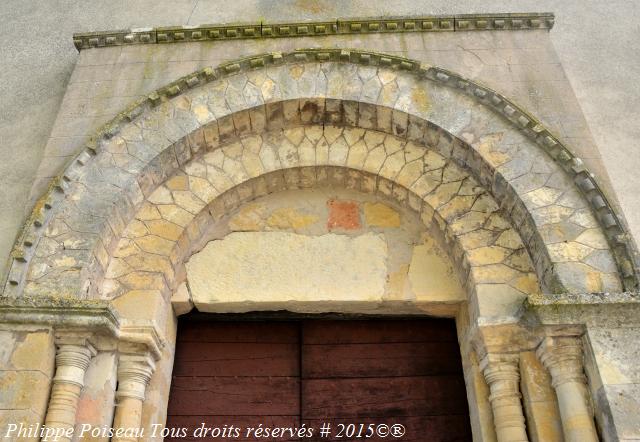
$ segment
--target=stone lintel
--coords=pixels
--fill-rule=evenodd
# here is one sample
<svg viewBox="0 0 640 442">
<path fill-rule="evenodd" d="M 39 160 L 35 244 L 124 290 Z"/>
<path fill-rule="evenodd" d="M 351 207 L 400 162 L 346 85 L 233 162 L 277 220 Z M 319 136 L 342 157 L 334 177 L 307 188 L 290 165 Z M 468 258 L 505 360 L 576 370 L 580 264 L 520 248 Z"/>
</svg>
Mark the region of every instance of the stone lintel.
<svg viewBox="0 0 640 442">
<path fill-rule="evenodd" d="M 215 24 L 196 26 L 178 26 L 75 33 L 73 37 L 74 45 L 79 51 L 84 49 L 139 44 L 156 44 L 247 39 L 282 38 L 336 35 L 419 32 L 439 32 L 509 30 L 550 30 L 555 22 L 555 14 L 547 12 L 532 12 L 530 13 L 503 13 L 448 15 L 428 15 L 397 17 L 363 18 L 355 18 L 315 21 L 271 23 L 265 21 L 246 23 Z"/>
</svg>

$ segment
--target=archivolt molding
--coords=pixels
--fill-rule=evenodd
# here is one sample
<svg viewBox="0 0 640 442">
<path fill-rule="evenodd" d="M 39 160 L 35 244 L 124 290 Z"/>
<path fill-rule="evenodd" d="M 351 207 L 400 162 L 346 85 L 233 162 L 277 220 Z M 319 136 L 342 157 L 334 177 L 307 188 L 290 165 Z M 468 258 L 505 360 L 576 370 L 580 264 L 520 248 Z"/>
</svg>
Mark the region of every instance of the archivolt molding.
<svg viewBox="0 0 640 442">
<path fill-rule="evenodd" d="M 442 232 L 471 299 L 484 298 L 484 303 L 476 307 L 485 318 L 501 316 L 487 307 L 492 296 L 500 296 L 505 301 L 510 298 L 515 308 L 509 317 L 514 318 L 524 297 L 539 293 L 539 284 L 525 247 L 517 233 L 503 217 L 493 197 L 469 173 L 435 151 L 397 137 L 376 131 L 345 127 L 308 125 L 254 135 L 247 135 L 218 147 L 207 153 L 200 152 L 151 193 L 124 231 L 108 261 L 104 283 L 96 279 L 100 297 L 113 298 L 135 291 L 152 290 L 167 299 L 184 279 L 183 262 L 190 257 L 208 227 L 243 204 L 264 195 L 284 190 L 332 186 L 385 195 L 416 211 L 426 225 L 436 224 Z"/>
<path fill-rule="evenodd" d="M 366 51 L 317 49 L 260 55 L 205 69 L 176 81 L 142 99 L 101 130 L 69 166 L 35 208 L 13 253 L 14 258 L 5 295 L 19 295 L 28 272 L 55 279 L 62 273 L 74 274 L 76 283 L 85 275 L 90 249 L 98 256 L 111 247 L 110 241 L 98 240 L 107 221 L 108 237 L 116 237 L 146 198 L 169 172 L 204 147 L 191 133 L 204 126 L 215 139 L 212 144 L 249 133 L 257 133 L 296 124 L 320 123 L 376 129 L 424 145 L 434 130 L 446 134 L 446 147 L 436 146 L 440 153 L 475 172 L 481 184 L 491 190 L 520 231 L 548 291 L 602 291 L 602 280 L 594 286 L 588 280 L 592 275 L 611 274 L 609 262 L 612 252 L 626 287 L 636 287 L 636 269 L 631 241 L 594 179 L 579 160 L 534 118 L 498 93 L 448 71 L 423 65 L 414 60 Z M 75 249 L 54 252 L 59 264 L 54 272 L 45 250 L 53 236 L 70 244 Z M 592 253 L 598 256 L 605 271 L 582 271 Z M 58 290 L 83 296 L 87 289 L 59 284 Z M 609 278 L 605 290 L 618 290 L 614 278 Z M 494 118 L 485 109 L 501 114 L 505 119 Z M 612 251 L 600 239 L 604 231 Z M 587 239 L 574 240 L 588 230 Z M 80 238 L 72 232 L 87 232 Z M 539 147 L 550 156 L 540 155 Z M 599 229 L 593 214 L 601 221 Z"/>
<path fill-rule="evenodd" d="M 137 44 L 157 44 L 180 42 L 218 41 L 244 39 L 285 38 L 317 36 L 386 33 L 497 30 L 533 30 L 544 29 L 549 30 L 553 27 L 555 19 L 553 13 L 512 13 L 510 14 L 472 14 L 404 17 L 341 19 L 329 21 L 314 21 L 279 23 L 270 23 L 263 21 L 255 23 L 165 27 L 82 33 L 76 33 L 73 37 L 74 44 L 78 51 L 91 48 L 119 46 Z"/>
</svg>

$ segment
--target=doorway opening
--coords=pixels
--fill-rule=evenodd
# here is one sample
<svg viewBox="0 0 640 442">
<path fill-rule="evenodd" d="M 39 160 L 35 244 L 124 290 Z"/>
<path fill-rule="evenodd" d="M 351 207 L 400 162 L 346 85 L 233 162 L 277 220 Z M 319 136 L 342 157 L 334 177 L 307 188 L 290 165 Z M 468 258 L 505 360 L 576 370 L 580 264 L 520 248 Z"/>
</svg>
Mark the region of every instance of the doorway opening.
<svg viewBox="0 0 640 442">
<path fill-rule="evenodd" d="M 358 317 L 337 315 L 288 315 L 276 314 L 208 315 L 195 313 L 180 318 L 167 421 L 167 427 L 188 428 L 188 435 L 203 426 L 222 435 L 215 440 L 344 440 L 471 441 L 468 406 L 454 321 L 449 319 L 421 318 Z M 313 429 L 312 434 L 283 431 L 275 437 L 255 437 L 257 428 Z M 398 424 L 405 430 L 401 439 L 391 436 L 381 437 L 386 427 L 399 429 Z M 329 424 L 331 436 L 320 437 L 320 428 Z"/>
</svg>

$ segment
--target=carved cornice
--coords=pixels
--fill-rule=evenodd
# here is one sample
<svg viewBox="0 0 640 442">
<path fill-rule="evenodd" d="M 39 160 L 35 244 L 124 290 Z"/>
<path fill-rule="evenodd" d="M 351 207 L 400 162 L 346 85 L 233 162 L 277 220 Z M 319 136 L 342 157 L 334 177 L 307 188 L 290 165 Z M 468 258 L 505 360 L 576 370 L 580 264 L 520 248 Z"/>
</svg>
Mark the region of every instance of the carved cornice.
<svg viewBox="0 0 640 442">
<path fill-rule="evenodd" d="M 83 300 L 49 297 L 0 297 L 0 323 L 13 324 L 46 326 L 54 328 L 72 336 L 85 336 L 89 334 L 101 335 L 112 338 L 121 343 L 140 345 L 146 348 L 156 360 L 160 358 L 161 352 L 165 342 L 156 327 L 152 325 L 139 325 L 123 324 L 117 312 L 113 308 L 110 301 L 104 300 Z"/>
<path fill-rule="evenodd" d="M 526 314 L 533 322 L 551 326 L 556 325 L 579 324 L 595 326 L 606 326 L 619 327 L 640 325 L 640 292 L 623 292 L 621 293 L 584 294 L 548 294 L 528 297 L 525 304 Z"/>
<path fill-rule="evenodd" d="M 0 297 L 0 323 L 9 323 L 43 325 L 57 328 L 90 330 L 103 333 L 110 336 L 116 336 L 120 327 L 120 318 L 107 301 L 101 300 L 83 300 L 49 297 L 22 297 L 16 298 Z"/>
<path fill-rule="evenodd" d="M 74 46 L 79 50 L 100 47 L 107 47 L 140 44 L 160 44 L 178 42 L 191 42 L 292 37 L 363 34 L 419 32 L 443 32 L 493 30 L 530 30 L 549 29 L 553 27 L 555 18 L 553 13 L 517 13 L 513 14 L 476 14 L 402 17 L 337 19 L 332 21 L 315 21 L 276 23 L 261 22 L 211 25 L 148 28 L 80 33 L 73 34 Z"/>
</svg>

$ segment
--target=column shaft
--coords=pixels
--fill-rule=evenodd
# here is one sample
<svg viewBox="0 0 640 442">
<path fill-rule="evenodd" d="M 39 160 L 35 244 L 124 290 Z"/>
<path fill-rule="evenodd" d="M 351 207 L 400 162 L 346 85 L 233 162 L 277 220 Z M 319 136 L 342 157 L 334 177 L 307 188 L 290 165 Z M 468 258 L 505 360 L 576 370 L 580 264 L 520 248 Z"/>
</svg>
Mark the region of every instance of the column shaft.
<svg viewBox="0 0 640 442">
<path fill-rule="evenodd" d="M 542 342 L 537 351 L 538 356 L 550 373 L 552 378 L 552 384 L 557 394 L 565 442 L 598 442 L 593 416 L 593 412 L 590 406 L 586 380 L 583 369 L 583 362 L 582 345 L 579 337 L 570 336 L 568 337 L 548 337 Z"/>
<path fill-rule="evenodd" d="M 120 358 L 118 369 L 118 389 L 116 393 L 116 407 L 114 421 L 114 431 L 122 433 L 111 438 L 113 442 L 137 442 L 141 429 L 142 407 L 147 386 L 155 367 L 153 360 L 149 355 L 129 354 L 122 354 Z"/>
<path fill-rule="evenodd" d="M 491 392 L 490 399 L 493 412 L 497 438 L 499 442 L 528 442 L 522 405 L 520 400 L 521 396 L 519 390 L 519 356 L 510 354 L 489 354 L 483 360 L 481 365 Z"/>
</svg>

